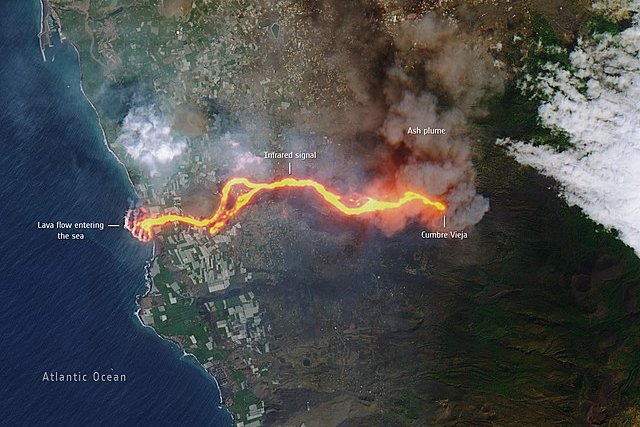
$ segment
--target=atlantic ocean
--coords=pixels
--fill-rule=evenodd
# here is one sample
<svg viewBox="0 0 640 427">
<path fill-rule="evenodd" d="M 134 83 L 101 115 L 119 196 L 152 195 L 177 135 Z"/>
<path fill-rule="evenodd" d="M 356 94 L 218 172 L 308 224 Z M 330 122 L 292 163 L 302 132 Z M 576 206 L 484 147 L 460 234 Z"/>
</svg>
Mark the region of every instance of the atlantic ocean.
<svg viewBox="0 0 640 427">
<path fill-rule="evenodd" d="M 58 240 L 58 230 L 38 228 L 38 223 L 52 222 L 122 224 L 123 215 L 136 198 L 125 170 L 105 145 L 97 116 L 81 91 L 79 62 L 72 45 L 58 42 L 47 53 L 48 62 L 43 61 L 37 37 L 40 30 L 41 6 L 38 0 L 13 0 L 0 4 L 0 225 L 0 426 L 227 426 L 233 424 L 228 412 L 220 407 L 220 393 L 214 380 L 175 344 L 160 338 L 152 329 L 142 326 L 136 315 L 136 298 L 146 291 L 145 265 L 151 256 L 152 247 L 137 242 L 121 227 L 69 231 L 84 234 L 83 240 Z M 87 374 L 86 381 L 51 381 L 50 374 L 64 375 Z M 118 375 L 123 381 L 106 381 L 108 375 Z M 101 378 L 94 382 L 95 371 Z"/>
</svg>

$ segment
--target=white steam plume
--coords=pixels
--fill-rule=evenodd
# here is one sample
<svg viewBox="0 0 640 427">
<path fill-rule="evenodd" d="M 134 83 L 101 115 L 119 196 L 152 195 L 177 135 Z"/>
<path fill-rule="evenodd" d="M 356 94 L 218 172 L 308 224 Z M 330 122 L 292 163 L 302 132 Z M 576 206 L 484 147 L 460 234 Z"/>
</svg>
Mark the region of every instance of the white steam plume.
<svg viewBox="0 0 640 427">
<path fill-rule="evenodd" d="M 159 175 L 161 167 L 168 165 L 172 160 L 181 155 L 187 146 L 185 139 L 174 135 L 168 121 L 150 105 L 134 107 L 130 110 L 124 120 L 118 136 L 116 142 L 122 145 L 128 155 L 146 168 L 151 175 Z"/>
<path fill-rule="evenodd" d="M 254 154 L 244 147 L 245 143 L 244 138 L 237 134 L 231 134 L 230 132 L 226 132 L 220 140 L 226 155 L 230 156 L 232 161 L 231 170 L 234 173 L 244 173 L 251 172 L 252 174 L 256 174 L 256 169 L 262 164 L 263 158 Z"/>
</svg>

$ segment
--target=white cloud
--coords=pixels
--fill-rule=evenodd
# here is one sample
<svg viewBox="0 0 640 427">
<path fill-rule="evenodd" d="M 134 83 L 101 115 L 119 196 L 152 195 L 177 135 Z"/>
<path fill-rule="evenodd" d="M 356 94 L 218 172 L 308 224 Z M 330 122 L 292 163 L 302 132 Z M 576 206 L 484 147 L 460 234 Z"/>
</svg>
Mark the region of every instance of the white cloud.
<svg viewBox="0 0 640 427">
<path fill-rule="evenodd" d="M 234 173 L 251 171 L 261 165 L 263 158 L 253 154 L 253 153 L 243 147 L 244 143 L 240 142 L 245 138 L 226 132 L 219 141 L 226 146 L 226 151 L 232 158 L 234 164 L 232 170 Z"/>
<path fill-rule="evenodd" d="M 152 175 L 159 173 L 158 168 L 169 163 L 175 158 L 182 154 L 187 145 L 184 139 L 173 135 L 171 128 L 165 118 L 155 111 L 152 106 L 140 106 L 132 108 L 124 119 L 120 133 L 117 138 L 117 142 L 123 146 L 127 154 L 147 168 Z"/>
<path fill-rule="evenodd" d="M 579 206 L 594 220 L 608 227 L 617 229 L 622 240 L 640 253 L 640 24 L 636 20 L 632 27 L 615 36 L 605 34 L 592 42 L 580 42 L 571 55 L 572 72 L 551 67 L 551 73 L 540 81 L 540 88 L 549 95 L 549 101 L 539 107 L 539 115 L 545 127 L 563 129 L 568 133 L 575 148 L 559 153 L 545 146 L 535 147 L 525 142 L 501 141 L 519 162 L 530 165 L 558 181 L 562 186 L 562 194 L 569 204 Z"/>
</svg>

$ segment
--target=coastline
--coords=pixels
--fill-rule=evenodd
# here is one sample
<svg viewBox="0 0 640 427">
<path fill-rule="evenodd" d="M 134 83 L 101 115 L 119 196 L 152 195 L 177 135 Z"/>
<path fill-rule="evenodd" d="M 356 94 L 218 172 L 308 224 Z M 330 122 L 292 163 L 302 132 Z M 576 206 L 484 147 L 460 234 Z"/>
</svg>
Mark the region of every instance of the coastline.
<svg viewBox="0 0 640 427">
<path fill-rule="evenodd" d="M 156 257 L 156 245 L 154 241 L 152 249 L 152 256 L 145 262 L 145 291 L 141 294 L 136 295 L 135 305 L 136 309 L 134 313 L 140 324 L 143 328 L 152 330 L 156 336 L 162 340 L 167 341 L 177 346 L 182 352 L 182 358 L 189 357 L 193 359 L 197 365 L 203 369 L 209 377 L 213 379 L 217 389 L 219 398 L 218 408 L 224 408 L 231 416 L 233 419 L 233 415 L 223 403 L 222 391 L 219 385 L 217 378 L 206 370 L 198 360 L 194 354 L 185 351 L 180 343 L 172 339 L 159 334 L 153 326 L 145 324 L 140 314 L 141 309 L 140 304 L 141 299 L 148 295 L 150 293 L 152 286 L 152 279 L 150 271 L 152 264 Z"/>
<path fill-rule="evenodd" d="M 140 315 L 140 300 L 151 292 L 152 282 L 152 278 L 150 274 L 150 268 L 157 255 L 155 241 L 153 244 L 151 257 L 145 261 L 145 291 L 141 294 L 136 295 L 135 300 L 135 309 L 133 313 L 143 328 L 147 328 L 152 330 L 156 336 L 162 340 L 170 342 L 178 347 L 183 353 L 181 358 L 190 357 L 204 372 L 208 377 L 213 379 L 218 392 L 218 408 L 223 409 L 229 414 L 232 420 L 234 420 L 233 414 L 224 404 L 221 388 L 216 377 L 204 368 L 194 354 L 188 352 L 177 342 L 158 333 L 153 326 L 145 324 Z M 76 54 L 80 74 L 79 83 L 79 88 L 85 99 L 91 107 L 94 112 L 99 127 L 101 132 L 104 145 L 116 161 L 123 169 L 134 195 L 139 199 L 139 196 L 129 172 L 124 163 L 110 147 L 106 135 L 99 113 L 93 103 L 89 98 L 84 90 L 83 83 L 83 75 L 82 62 L 79 50 L 75 44 L 62 35 L 62 25 L 56 14 L 55 22 L 58 24 L 58 30 L 61 43 L 66 42 L 73 47 Z M 48 16 L 53 12 L 47 0 L 39 0 L 41 15 L 40 19 L 41 27 L 38 35 L 40 51 L 44 62 L 47 62 L 46 53 L 46 47 L 52 46 L 50 39 L 52 34 L 46 25 Z M 47 46 L 43 45 L 43 36 L 47 42 Z"/>
<path fill-rule="evenodd" d="M 44 62 L 47 62 L 45 50 L 48 47 L 52 47 L 53 45 L 51 38 L 52 33 L 51 28 L 53 27 L 56 32 L 60 35 L 61 42 L 66 40 L 62 32 L 62 24 L 57 12 L 51 8 L 48 0 L 40 0 L 40 31 L 38 36 L 41 54 Z M 49 25 L 49 19 L 51 16 L 52 26 Z"/>
<path fill-rule="evenodd" d="M 80 79 L 79 86 L 82 93 L 84 97 L 94 111 L 103 138 L 103 142 L 108 151 L 111 153 L 114 158 L 122 167 L 135 195 L 138 196 L 136 189 L 128 170 L 125 165 L 122 161 L 110 147 L 107 140 L 106 133 L 103 126 L 101 121 L 100 116 L 95 106 L 86 94 L 83 87 L 82 81 L 83 75 L 81 59 L 78 48 L 76 47 L 74 43 L 61 38 L 61 42 L 67 41 L 73 48 L 76 54 L 78 60 L 78 64 L 80 69 Z"/>
<path fill-rule="evenodd" d="M 46 19 L 48 16 L 48 12 L 50 8 L 48 0 L 39 0 L 40 8 L 40 31 L 38 34 L 39 46 L 42 57 L 44 62 L 47 62 L 44 45 L 45 37 L 48 45 L 50 42 L 50 32 L 47 25 L 46 31 L 45 29 Z M 47 12 L 45 15 L 45 10 Z"/>
<path fill-rule="evenodd" d="M 85 99 L 93 110 L 98 122 L 98 125 L 102 134 L 103 142 L 105 146 L 115 159 L 122 167 L 135 195 L 138 195 L 131 177 L 125 165 L 122 161 L 111 148 L 108 143 L 105 130 L 102 124 L 100 116 L 95 106 L 84 90 L 83 83 L 83 76 L 84 76 L 81 57 L 78 48 L 74 43 L 63 36 L 61 22 L 59 18 L 55 18 L 55 21 L 58 25 L 58 32 L 60 36 L 60 43 L 67 42 L 75 51 L 80 72 L 79 87 Z M 45 11 L 53 12 L 49 5 L 48 0 L 39 0 L 41 12 L 41 29 L 38 36 L 40 41 L 40 49 L 43 57 L 43 61 L 47 63 L 46 55 L 46 51 L 45 47 L 42 43 L 42 37 L 45 33 L 49 39 L 51 33 L 48 28 L 45 31 L 45 22 L 49 14 L 45 15 Z"/>
</svg>

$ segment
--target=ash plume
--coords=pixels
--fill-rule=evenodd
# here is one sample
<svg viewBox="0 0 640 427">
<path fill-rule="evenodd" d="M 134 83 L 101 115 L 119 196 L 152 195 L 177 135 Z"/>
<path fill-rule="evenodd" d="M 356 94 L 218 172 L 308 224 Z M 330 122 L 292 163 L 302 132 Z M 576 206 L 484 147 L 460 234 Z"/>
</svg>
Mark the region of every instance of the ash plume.
<svg viewBox="0 0 640 427">
<path fill-rule="evenodd" d="M 384 89 L 387 110 L 384 121 L 379 131 L 384 143 L 377 151 L 377 156 L 384 172 L 376 185 L 396 192 L 406 188 L 420 190 L 447 202 L 447 216 L 452 227 L 462 228 L 478 223 L 489 208 L 489 201 L 476 193 L 471 147 L 472 143 L 468 135 L 467 118 L 484 114 L 479 104 L 488 94 L 502 89 L 502 80 L 485 50 L 470 43 L 454 24 L 441 22 L 429 14 L 419 20 L 403 22 L 394 40 L 396 49 L 395 62 L 387 72 Z M 380 219 L 384 230 L 394 231 L 404 226 L 417 213 L 408 211 L 404 215 Z M 444 129 L 445 134 L 409 134 L 408 128 L 424 129 L 429 127 Z M 432 218 L 421 217 L 421 221 L 434 226 Z M 442 105 L 441 97 L 448 101 L 446 106 Z"/>
<path fill-rule="evenodd" d="M 450 226 L 458 228 L 468 227 L 480 221 L 489 208 L 489 201 L 476 193 L 474 168 L 472 161 L 471 140 L 468 134 L 467 120 L 485 113 L 479 105 L 487 95 L 502 90 L 502 79 L 485 50 L 471 43 L 455 24 L 439 21 L 429 14 L 419 20 L 403 22 L 393 41 L 396 49 L 394 64 L 387 70 L 384 83 L 385 117 L 379 133 L 383 141 L 376 154 L 382 172 L 375 186 L 396 193 L 408 189 L 424 192 L 447 202 L 447 215 Z M 392 232 L 404 227 L 414 217 L 433 227 L 440 223 L 440 219 L 406 209 L 402 215 L 379 218 L 384 231 Z M 424 129 L 429 127 L 443 129 L 445 134 L 409 133 L 408 129 Z M 446 104 L 439 100 L 446 99 Z"/>
<path fill-rule="evenodd" d="M 413 67 L 423 76 L 410 80 L 406 78 L 399 79 L 401 83 L 410 85 L 417 84 L 428 91 L 441 94 L 451 104 L 468 116 L 473 117 L 484 114 L 479 105 L 489 95 L 502 90 L 503 76 L 493 64 L 493 60 L 484 47 L 471 40 L 470 36 L 463 33 L 454 22 L 443 22 L 432 15 L 426 15 L 419 20 L 405 21 L 400 25 L 400 29 L 394 40 L 397 51 L 397 61 L 401 63 L 401 68 Z"/>
<path fill-rule="evenodd" d="M 222 93 L 215 102 L 228 106 L 238 118 L 234 129 L 224 125 L 221 130 L 230 132 L 212 141 L 207 148 L 209 156 L 227 175 L 241 174 L 266 180 L 283 171 L 276 162 L 260 162 L 261 152 L 297 148 L 319 152 L 317 161 L 295 164 L 295 172 L 321 178 L 347 193 L 359 193 L 382 199 L 393 199 L 412 189 L 447 203 L 447 223 L 452 227 L 463 228 L 478 223 L 489 207 L 488 200 L 477 194 L 468 123 L 483 115 L 482 101 L 502 89 L 503 77 L 480 40 L 465 32 L 453 22 L 429 13 L 423 15 L 378 0 L 314 0 L 295 2 L 275 2 L 271 13 L 278 18 L 265 18 L 265 22 L 278 22 L 282 30 L 270 44 L 264 43 L 264 54 L 239 74 L 237 87 L 248 90 Z M 376 222 L 384 232 L 391 233 L 416 220 L 433 229 L 442 223 L 442 216 L 416 206 L 377 217 Z M 120 138 L 127 151 L 151 165 L 163 162 L 151 155 L 151 141 L 140 143 L 135 128 Z M 416 135 L 408 133 L 409 128 L 429 128 L 445 128 L 444 135 Z M 184 148 L 178 139 L 164 135 L 169 154 L 178 153 Z"/>
<path fill-rule="evenodd" d="M 470 143 L 464 133 L 466 123 L 464 115 L 460 110 L 454 109 L 439 112 L 436 97 L 432 94 L 425 92 L 416 95 L 406 90 L 399 101 L 391 105 L 380 131 L 384 144 L 377 148 L 376 157 L 379 178 L 374 183 L 371 190 L 400 195 L 407 190 L 420 191 L 444 201 L 448 204 L 447 216 L 452 227 L 464 228 L 480 221 L 489 208 L 489 201 L 476 193 L 474 182 L 475 174 L 471 158 Z M 414 211 L 408 208 L 401 211 L 402 215 L 380 216 L 379 223 L 386 232 L 394 232 L 404 228 L 411 219 L 418 218 L 424 223 L 433 227 L 440 222 L 440 217 L 434 219 L 431 212 L 423 213 L 416 207 Z M 409 135 L 407 129 L 423 122 L 447 130 L 448 135 Z"/>
<path fill-rule="evenodd" d="M 463 228 L 478 223 L 489 208 L 489 200 L 476 193 L 475 172 L 472 160 L 472 143 L 468 123 L 486 113 L 481 106 L 486 97 L 502 90 L 504 77 L 485 48 L 455 24 L 427 13 L 419 19 L 408 19 L 395 24 L 381 7 L 369 20 L 356 19 L 352 7 L 330 1 L 313 3 L 322 12 L 315 15 L 316 25 L 326 25 L 332 33 L 338 35 L 332 47 L 337 53 L 330 58 L 329 66 L 334 66 L 350 92 L 351 104 L 342 109 L 326 110 L 312 117 L 308 115 L 298 121 L 308 128 L 313 126 L 336 141 L 356 141 L 359 156 L 364 158 L 365 174 L 371 183 L 365 192 L 379 198 L 395 198 L 410 190 L 425 193 L 447 203 L 447 223 L 450 227 Z M 442 223 L 441 215 L 423 211 L 419 205 L 391 213 L 382 213 L 375 222 L 385 233 L 394 233 L 415 219 L 434 229 Z M 445 128 L 445 134 L 410 134 L 408 128 Z M 333 24 L 322 21 L 323 14 L 337 19 Z M 375 10 L 369 1 L 363 10 Z"/>
</svg>

